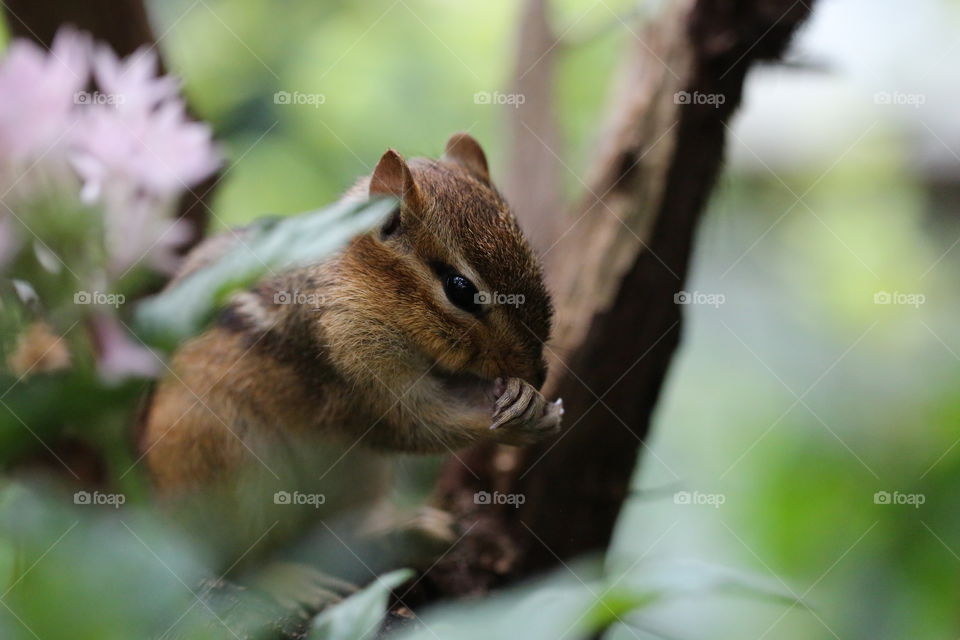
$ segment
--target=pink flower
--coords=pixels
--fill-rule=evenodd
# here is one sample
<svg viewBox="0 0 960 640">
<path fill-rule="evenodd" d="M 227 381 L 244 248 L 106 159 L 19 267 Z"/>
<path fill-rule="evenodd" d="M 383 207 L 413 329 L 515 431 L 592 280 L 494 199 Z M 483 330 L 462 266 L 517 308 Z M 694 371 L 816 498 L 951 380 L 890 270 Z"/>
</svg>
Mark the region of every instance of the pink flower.
<svg viewBox="0 0 960 640">
<path fill-rule="evenodd" d="M 172 273 L 180 262 L 175 250 L 182 246 L 193 235 L 189 222 L 157 213 L 171 211 L 177 202 L 170 200 L 159 200 L 144 193 L 125 189 L 125 184 L 109 184 L 103 195 L 102 202 L 105 220 L 105 243 L 109 260 L 107 266 L 108 274 L 114 278 L 120 278 L 136 265 L 143 263 L 161 273 Z"/>
<path fill-rule="evenodd" d="M 87 198 L 99 196 L 105 182 L 116 181 L 136 185 L 155 197 L 164 198 L 179 194 L 201 182 L 219 167 L 220 159 L 212 143 L 212 132 L 207 125 L 188 120 L 184 104 L 177 94 L 178 83 L 172 78 L 154 75 L 158 60 L 152 51 L 141 49 L 122 62 L 108 49 L 100 47 L 94 58 L 94 73 L 106 101 L 90 105 L 74 141 L 74 164 L 85 184 Z"/>
<path fill-rule="evenodd" d="M 188 229 L 173 219 L 180 196 L 216 171 L 221 162 L 208 125 L 188 120 L 184 103 L 179 96 L 179 80 L 158 74 L 158 59 L 155 52 L 144 47 L 122 61 L 105 45 L 94 46 L 90 38 L 70 29 L 60 30 L 49 53 L 27 40 L 14 40 L 0 66 L 0 195 L 5 206 L 19 208 L 40 190 L 59 189 L 69 194 L 77 191 L 83 203 L 101 208 L 104 213 L 109 276 L 120 277 L 141 262 L 167 272 L 175 266 L 173 250 L 187 238 Z M 0 229 L 0 251 L 17 235 Z M 98 85 L 94 93 L 85 92 L 92 76 Z M 0 222 L 7 214 L 0 208 Z"/>
<path fill-rule="evenodd" d="M 123 61 L 104 45 L 94 46 L 89 37 L 67 28 L 57 33 L 50 53 L 25 40 L 13 40 L 0 64 L 0 270 L 9 264 L 27 236 L 18 225 L 37 215 L 36 206 L 47 206 L 46 215 L 96 215 L 99 219 L 83 221 L 85 230 L 104 228 L 89 255 L 103 258 L 96 264 L 73 265 L 83 283 L 98 282 L 98 289 L 108 290 L 141 262 L 161 271 L 173 271 L 178 259 L 173 251 L 189 237 L 186 223 L 175 217 L 180 196 L 212 174 L 220 167 L 220 156 L 214 146 L 210 126 L 189 120 L 176 78 L 158 75 L 158 58 L 152 50 L 142 49 Z M 114 313 L 100 310 L 91 313 L 90 319 L 101 375 L 108 380 L 120 380 L 128 376 L 154 376 L 160 363 L 153 353 L 133 340 Z M 77 206 L 49 207 L 49 203 L 72 199 Z M 97 92 L 86 92 L 92 77 L 96 81 Z M 63 224 L 64 229 L 77 228 L 77 224 Z"/>
<path fill-rule="evenodd" d="M 111 49 L 104 45 L 98 45 L 93 52 L 93 72 L 98 87 L 108 98 L 112 97 L 118 110 L 136 113 L 149 112 L 162 102 L 178 99 L 180 86 L 178 79 L 168 76 L 157 76 L 158 60 L 154 49 L 145 47 L 139 49 L 122 62 Z"/>
<path fill-rule="evenodd" d="M 39 157 L 51 151 L 51 147 L 63 142 L 64 138 L 77 122 L 77 95 L 88 83 L 90 38 L 66 27 L 58 32 L 49 54 L 31 41 L 16 39 L 10 44 L 0 70 L 0 129 L 0 166 Z"/>
<path fill-rule="evenodd" d="M 156 354 L 131 338 L 129 333 L 115 316 L 108 314 L 97 314 L 91 318 L 91 327 L 98 354 L 98 369 L 102 378 L 108 382 L 115 383 L 131 377 L 155 377 L 159 371 L 161 362 Z"/>
<path fill-rule="evenodd" d="M 83 122 L 73 139 L 72 163 L 83 183 L 82 196 L 85 202 L 104 206 L 107 223 L 107 242 L 111 274 L 121 275 L 142 260 L 156 269 L 170 272 L 175 266 L 173 250 L 189 237 L 189 228 L 170 220 L 180 195 L 216 171 L 220 164 L 220 157 L 213 145 L 209 125 L 188 120 L 184 103 L 178 96 L 179 83 L 173 78 L 156 75 L 158 60 L 153 50 L 141 49 L 122 62 L 106 47 L 98 47 L 93 58 L 94 74 L 102 94 L 85 109 Z"/>
</svg>

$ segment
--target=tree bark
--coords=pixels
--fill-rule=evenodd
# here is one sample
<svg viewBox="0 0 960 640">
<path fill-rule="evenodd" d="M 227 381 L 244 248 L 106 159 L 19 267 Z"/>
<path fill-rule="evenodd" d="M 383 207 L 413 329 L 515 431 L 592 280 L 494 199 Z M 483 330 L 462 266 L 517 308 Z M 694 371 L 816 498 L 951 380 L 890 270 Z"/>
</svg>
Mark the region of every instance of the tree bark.
<svg viewBox="0 0 960 640">
<path fill-rule="evenodd" d="M 98 39 L 109 43 L 120 56 L 130 55 L 141 46 L 154 44 L 154 39 L 143 3 L 139 0 L 85 0 L 81 2 L 57 0 L 5 0 L 4 5 L 12 35 L 33 40 L 47 48 L 51 45 L 57 30 L 63 25 L 71 25 L 81 30 L 90 32 Z"/>
<path fill-rule="evenodd" d="M 680 0 L 636 37 L 624 59 L 584 196 L 568 211 L 566 230 L 548 262 L 558 310 L 554 341 L 546 348 L 552 367 L 545 393 L 563 398 L 566 410 L 564 431 L 557 440 L 521 450 L 483 445 L 447 462 L 437 486 L 437 502 L 455 513 L 469 535 L 425 577 L 421 597 L 427 599 L 479 593 L 577 556 L 606 548 L 621 510 L 664 378 L 681 333 L 681 314 L 673 296 L 683 288 L 696 228 L 723 160 L 727 122 L 741 101 L 745 75 L 757 62 L 779 58 L 811 8 L 801 0 Z M 475 504 L 474 493 L 483 490 L 522 494 L 526 501 L 519 507 Z"/>
<path fill-rule="evenodd" d="M 557 55 L 561 49 L 561 41 L 551 27 L 548 15 L 549 0 L 528 0 L 521 11 L 516 41 L 517 49 L 511 91 L 517 103 L 506 105 L 508 141 L 508 170 L 499 183 L 515 214 L 523 222 L 525 233 L 536 251 L 545 253 L 559 234 L 562 222 L 561 212 L 563 207 L 562 154 L 553 90 Z"/>
</svg>

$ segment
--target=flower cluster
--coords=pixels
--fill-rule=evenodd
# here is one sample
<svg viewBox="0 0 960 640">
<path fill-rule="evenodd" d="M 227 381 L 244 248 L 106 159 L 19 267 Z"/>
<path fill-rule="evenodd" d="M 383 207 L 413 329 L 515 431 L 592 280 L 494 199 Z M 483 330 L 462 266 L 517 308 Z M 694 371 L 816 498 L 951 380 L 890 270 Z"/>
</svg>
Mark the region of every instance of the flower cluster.
<svg viewBox="0 0 960 640">
<path fill-rule="evenodd" d="M 38 189 L 49 189 L 52 182 L 62 189 L 78 188 L 83 203 L 103 207 L 108 272 L 116 278 L 143 260 L 151 267 L 168 271 L 172 266 L 171 250 L 183 241 L 187 231 L 170 217 L 181 195 L 217 170 L 220 161 L 207 125 L 189 120 L 175 78 L 157 75 L 158 59 L 153 49 L 144 48 L 122 61 L 105 45 L 94 44 L 88 36 L 66 28 L 58 34 L 49 52 L 27 40 L 13 40 L 0 69 L 0 175 L 0 200 L 7 216 L 0 216 L 0 265 L 16 246 L 14 225 L 7 219 Z"/>
<path fill-rule="evenodd" d="M 176 265 L 176 252 L 193 231 L 175 216 L 182 196 L 216 171 L 221 162 L 208 125 L 189 119 L 177 79 L 159 73 L 158 55 L 150 48 L 142 48 L 124 60 L 83 33 L 65 27 L 58 33 L 49 51 L 28 40 L 12 40 L 0 64 L 0 223 L 0 274 L 44 282 L 43 270 L 55 274 L 66 270 L 76 281 L 68 285 L 75 291 L 109 291 L 122 289 L 132 273 L 147 270 L 169 273 Z M 88 306 L 76 311 L 87 316 L 101 371 L 111 377 L 147 373 L 152 358 L 126 336 L 115 309 Z M 48 295 L 47 301 L 66 298 L 65 291 Z"/>
</svg>

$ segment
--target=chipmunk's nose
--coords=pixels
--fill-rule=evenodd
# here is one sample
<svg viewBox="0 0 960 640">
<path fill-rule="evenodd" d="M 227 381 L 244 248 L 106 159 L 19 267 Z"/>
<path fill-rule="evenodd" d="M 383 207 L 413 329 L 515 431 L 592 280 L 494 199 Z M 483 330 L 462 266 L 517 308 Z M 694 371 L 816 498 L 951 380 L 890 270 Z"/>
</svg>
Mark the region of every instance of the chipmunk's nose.
<svg viewBox="0 0 960 640">
<path fill-rule="evenodd" d="M 546 361 L 540 353 L 531 358 L 527 353 L 524 357 L 516 359 L 512 362 L 512 366 L 505 366 L 499 375 L 505 378 L 514 377 L 518 377 L 524 380 L 538 389 L 542 387 L 547 377 L 548 370 Z"/>
</svg>

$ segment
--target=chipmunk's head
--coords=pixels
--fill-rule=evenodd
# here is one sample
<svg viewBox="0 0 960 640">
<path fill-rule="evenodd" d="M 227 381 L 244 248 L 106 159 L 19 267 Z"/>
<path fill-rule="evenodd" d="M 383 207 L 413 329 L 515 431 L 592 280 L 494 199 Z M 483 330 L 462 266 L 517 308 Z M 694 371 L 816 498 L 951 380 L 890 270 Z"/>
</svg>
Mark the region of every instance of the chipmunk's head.
<svg viewBox="0 0 960 640">
<path fill-rule="evenodd" d="M 408 349 L 430 363 L 432 375 L 475 376 L 488 381 L 498 377 L 520 377 L 540 388 L 547 374 L 542 348 L 549 335 L 552 310 L 539 263 L 502 196 L 492 187 L 483 150 L 471 136 L 459 133 L 449 139 L 442 160 L 415 158 L 407 162 L 393 149 L 384 153 L 370 179 L 360 183 L 370 197 L 385 195 L 398 198 L 400 204 L 376 232 L 359 238 L 348 250 L 344 268 L 362 271 L 362 277 L 350 279 L 360 288 L 351 297 L 396 336 L 394 349 Z"/>
</svg>

